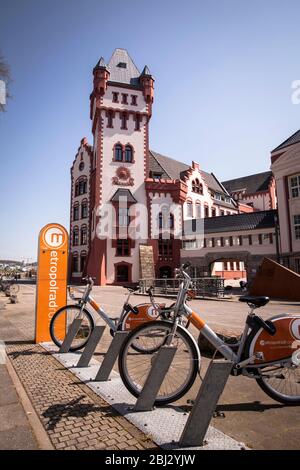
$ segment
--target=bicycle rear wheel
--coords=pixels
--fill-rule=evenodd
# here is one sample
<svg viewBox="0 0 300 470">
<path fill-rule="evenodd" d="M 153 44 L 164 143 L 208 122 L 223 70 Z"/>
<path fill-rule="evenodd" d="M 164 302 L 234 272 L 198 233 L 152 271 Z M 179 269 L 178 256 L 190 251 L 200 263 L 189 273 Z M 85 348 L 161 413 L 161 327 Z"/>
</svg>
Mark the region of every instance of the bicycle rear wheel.
<svg viewBox="0 0 300 470">
<path fill-rule="evenodd" d="M 256 381 L 260 388 L 269 396 L 276 401 L 289 405 L 300 405 L 300 367 L 295 365 L 285 367 L 278 364 L 278 366 L 272 365 L 265 367 L 259 371 L 260 377 L 256 379 Z"/>
<path fill-rule="evenodd" d="M 58 310 L 53 316 L 50 323 L 50 334 L 54 343 L 59 347 L 61 346 L 68 332 L 71 325 L 75 319 L 81 319 L 81 323 L 79 329 L 72 342 L 69 350 L 74 351 L 82 349 L 87 343 L 94 328 L 94 321 L 92 315 L 85 309 L 81 309 L 80 306 L 74 305 L 68 305 Z"/>
<path fill-rule="evenodd" d="M 119 371 L 125 386 L 135 397 L 139 396 L 144 385 L 158 351 L 172 331 L 173 324 L 169 322 L 159 321 L 154 321 L 140 326 L 131 332 L 123 344 L 119 356 Z M 194 382 L 199 368 L 199 361 L 197 348 L 187 332 L 182 327 L 178 326 L 173 340 L 172 345 L 177 347 L 173 361 L 164 379 L 156 398 L 155 405 L 162 405 L 176 401 L 184 395 L 190 389 Z M 138 346 L 141 351 L 137 351 Z"/>
</svg>

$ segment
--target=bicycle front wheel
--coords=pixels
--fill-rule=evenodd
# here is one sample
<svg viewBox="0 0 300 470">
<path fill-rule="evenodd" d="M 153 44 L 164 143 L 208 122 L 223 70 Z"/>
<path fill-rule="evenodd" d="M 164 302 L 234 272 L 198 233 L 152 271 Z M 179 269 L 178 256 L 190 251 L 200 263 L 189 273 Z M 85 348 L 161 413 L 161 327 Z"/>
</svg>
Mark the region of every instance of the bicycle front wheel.
<svg viewBox="0 0 300 470">
<path fill-rule="evenodd" d="M 153 363 L 161 346 L 165 344 L 167 339 L 171 332 L 173 327 L 172 323 L 161 321 L 154 321 L 140 326 L 131 332 L 123 344 L 119 356 L 119 371 L 124 384 L 130 393 L 136 397 L 139 396 L 151 369 Z M 175 401 L 184 396 L 194 383 L 199 367 L 199 363 L 197 347 L 187 332 L 180 326 L 178 326 L 172 343 L 177 349 L 171 365 L 163 381 L 156 398 L 155 405 L 164 405 Z"/>
<path fill-rule="evenodd" d="M 94 328 L 94 321 L 92 315 L 85 309 L 81 309 L 80 306 L 74 305 L 68 305 L 58 310 L 53 316 L 50 323 L 50 334 L 53 341 L 59 348 L 61 346 L 72 324 L 75 319 L 81 319 L 81 323 L 78 331 L 73 339 L 69 350 L 74 351 L 82 349 L 87 343 Z"/>
<path fill-rule="evenodd" d="M 18 284 L 14 283 L 10 285 L 10 295 L 15 295 L 19 292 L 20 286 Z"/>
</svg>

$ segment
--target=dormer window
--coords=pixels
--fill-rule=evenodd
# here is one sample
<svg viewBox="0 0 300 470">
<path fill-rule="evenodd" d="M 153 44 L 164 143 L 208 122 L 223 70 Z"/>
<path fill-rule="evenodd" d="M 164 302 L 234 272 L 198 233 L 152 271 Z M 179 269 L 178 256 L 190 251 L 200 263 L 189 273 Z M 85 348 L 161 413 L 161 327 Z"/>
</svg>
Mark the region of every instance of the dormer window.
<svg viewBox="0 0 300 470">
<path fill-rule="evenodd" d="M 127 68 L 127 64 L 124 62 L 119 62 L 117 66 L 117 67 L 122 68 Z"/>
</svg>

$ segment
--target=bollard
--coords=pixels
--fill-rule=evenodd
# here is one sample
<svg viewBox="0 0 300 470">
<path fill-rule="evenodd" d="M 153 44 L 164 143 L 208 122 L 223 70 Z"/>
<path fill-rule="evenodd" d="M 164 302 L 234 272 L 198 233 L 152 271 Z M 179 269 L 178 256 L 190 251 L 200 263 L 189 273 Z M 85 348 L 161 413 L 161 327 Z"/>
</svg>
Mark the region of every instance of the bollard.
<svg viewBox="0 0 300 470">
<path fill-rule="evenodd" d="M 119 352 L 124 341 L 129 332 L 130 331 L 117 331 L 115 334 L 107 352 L 95 378 L 94 381 L 108 381 L 110 374 L 117 359 Z"/>
<path fill-rule="evenodd" d="M 215 360 L 211 361 L 197 396 L 193 407 L 181 436 L 179 444 L 181 447 L 194 446 L 202 446 L 208 428 L 220 396 L 224 389 L 233 365 L 232 361 L 222 360 Z"/>
<path fill-rule="evenodd" d="M 153 406 L 162 383 L 169 369 L 175 355 L 177 348 L 172 346 L 162 346 L 159 350 L 153 364 L 140 395 L 134 407 L 133 411 L 149 411 L 153 409 Z"/>
<path fill-rule="evenodd" d="M 67 353 L 69 350 L 71 346 L 72 342 L 76 335 L 80 327 L 82 320 L 83 319 L 76 318 L 72 323 L 64 340 L 59 350 L 59 353 Z"/>
<path fill-rule="evenodd" d="M 87 367 L 102 336 L 105 329 L 105 326 L 95 326 L 91 335 L 76 366 L 77 367 Z"/>
</svg>

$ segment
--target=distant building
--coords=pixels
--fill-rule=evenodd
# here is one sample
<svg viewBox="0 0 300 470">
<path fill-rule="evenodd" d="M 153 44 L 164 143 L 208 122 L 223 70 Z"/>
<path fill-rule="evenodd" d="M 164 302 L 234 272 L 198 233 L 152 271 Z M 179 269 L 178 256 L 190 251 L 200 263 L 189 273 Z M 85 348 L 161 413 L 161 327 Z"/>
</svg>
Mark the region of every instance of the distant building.
<svg viewBox="0 0 300 470">
<path fill-rule="evenodd" d="M 244 205 L 249 206 L 254 210 L 262 211 L 275 209 L 277 207 L 276 202 L 276 195 L 275 180 L 271 170 L 265 172 L 246 176 L 222 182 L 223 185 L 230 194 L 239 204 L 241 209 L 240 212 L 246 212 Z"/>
<path fill-rule="evenodd" d="M 278 203 L 278 210 L 280 230 L 281 252 L 282 263 L 300 274 L 300 130 L 299 130 L 277 147 L 271 153 L 271 168 L 275 178 L 276 184 Z"/>
</svg>

